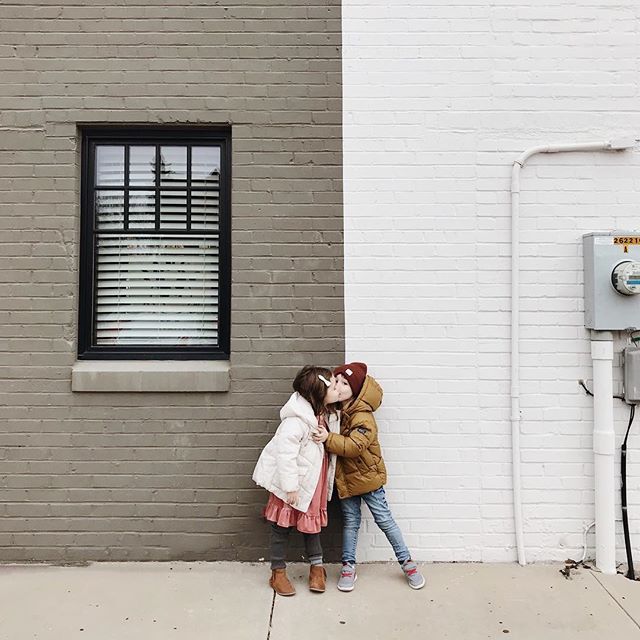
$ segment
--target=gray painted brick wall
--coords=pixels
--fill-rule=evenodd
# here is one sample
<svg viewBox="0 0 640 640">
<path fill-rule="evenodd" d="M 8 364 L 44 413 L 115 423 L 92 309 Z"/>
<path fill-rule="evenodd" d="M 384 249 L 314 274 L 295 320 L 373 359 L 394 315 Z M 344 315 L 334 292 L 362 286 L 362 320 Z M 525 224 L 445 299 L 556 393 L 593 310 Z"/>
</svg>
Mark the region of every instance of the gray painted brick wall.
<svg viewBox="0 0 640 640">
<path fill-rule="evenodd" d="M 278 409 L 287 398 L 294 373 L 303 363 L 337 364 L 344 354 L 341 140 L 340 1 L 297 0 L 226 1 L 223 5 L 200 1 L 139 0 L 123 3 L 83 0 L 60 2 L 16 0 L 0 7 L 0 257 L 0 560 L 253 559 L 267 556 L 267 528 L 259 516 L 267 494 L 253 486 L 250 475 L 258 453 L 277 425 Z M 71 393 L 70 378 L 76 352 L 79 221 L 79 146 L 78 123 L 231 123 L 233 139 L 233 266 L 231 391 L 218 394 L 149 394 Z M 335 518 L 326 539 L 329 555 L 335 550 L 339 521 Z"/>
</svg>

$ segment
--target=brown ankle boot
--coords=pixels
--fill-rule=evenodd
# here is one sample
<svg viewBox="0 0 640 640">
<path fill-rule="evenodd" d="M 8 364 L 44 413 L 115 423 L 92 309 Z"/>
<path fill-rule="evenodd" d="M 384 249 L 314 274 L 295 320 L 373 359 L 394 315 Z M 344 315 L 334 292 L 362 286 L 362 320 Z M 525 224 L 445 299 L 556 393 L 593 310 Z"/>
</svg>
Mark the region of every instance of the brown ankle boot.
<svg viewBox="0 0 640 640">
<path fill-rule="evenodd" d="M 272 575 L 269 581 L 269 584 L 279 596 L 291 596 L 296 594 L 295 589 L 287 577 L 285 569 L 276 569 L 272 571 Z"/>
<path fill-rule="evenodd" d="M 309 580 L 309 588 L 311 591 L 321 593 L 325 591 L 326 585 L 326 572 L 324 568 L 320 565 L 311 565 L 310 569 Z"/>
</svg>

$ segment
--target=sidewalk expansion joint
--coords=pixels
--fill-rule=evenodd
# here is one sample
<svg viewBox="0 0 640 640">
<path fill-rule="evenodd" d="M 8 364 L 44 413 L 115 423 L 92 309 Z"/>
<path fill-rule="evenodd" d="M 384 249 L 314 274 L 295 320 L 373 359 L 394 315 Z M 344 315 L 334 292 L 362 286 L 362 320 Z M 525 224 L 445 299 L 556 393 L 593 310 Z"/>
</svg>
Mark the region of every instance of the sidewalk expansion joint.
<svg viewBox="0 0 640 640">
<path fill-rule="evenodd" d="M 272 623 L 275 605 L 276 597 L 276 593 L 274 590 L 271 608 L 268 625 L 268 631 L 267 635 L 266 640 L 270 640 L 271 633 L 272 627 Z"/>
<path fill-rule="evenodd" d="M 636 620 L 618 600 L 600 580 L 596 572 L 591 572 L 591 574 L 610 597 L 638 628 L 640 629 L 640 624 Z"/>
</svg>

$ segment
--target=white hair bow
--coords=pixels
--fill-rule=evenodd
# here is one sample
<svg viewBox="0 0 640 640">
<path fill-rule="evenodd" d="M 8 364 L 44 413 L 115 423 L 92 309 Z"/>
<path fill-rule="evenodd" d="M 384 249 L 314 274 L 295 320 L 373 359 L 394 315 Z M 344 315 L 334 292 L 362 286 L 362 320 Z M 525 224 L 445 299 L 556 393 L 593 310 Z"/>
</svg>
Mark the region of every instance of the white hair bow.
<svg viewBox="0 0 640 640">
<path fill-rule="evenodd" d="M 323 375 L 319 374 L 318 377 L 326 386 L 326 387 L 330 387 L 331 385 L 330 381 L 326 379 Z"/>
</svg>

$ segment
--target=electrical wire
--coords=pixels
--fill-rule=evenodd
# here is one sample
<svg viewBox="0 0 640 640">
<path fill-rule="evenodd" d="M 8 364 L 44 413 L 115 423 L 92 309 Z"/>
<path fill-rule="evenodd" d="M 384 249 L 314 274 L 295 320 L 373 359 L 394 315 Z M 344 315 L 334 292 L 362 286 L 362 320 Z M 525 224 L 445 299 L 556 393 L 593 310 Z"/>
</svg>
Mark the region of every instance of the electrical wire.
<svg viewBox="0 0 640 640">
<path fill-rule="evenodd" d="M 627 441 L 634 418 L 635 414 L 635 405 L 631 405 L 628 425 L 624 440 L 621 447 L 621 504 L 625 545 L 627 561 L 627 572 L 626 577 L 632 580 L 636 580 L 633 562 L 629 528 L 627 504 L 626 477 L 626 465 Z"/>
<path fill-rule="evenodd" d="M 585 380 L 580 379 L 578 382 L 581 387 L 583 388 L 587 395 L 593 397 L 594 394 L 588 389 L 584 381 Z"/>
<path fill-rule="evenodd" d="M 622 447 L 623 446 L 626 448 L 628 436 L 634 419 L 635 413 L 635 405 L 631 405 L 630 410 L 630 415 L 627 429 L 623 443 Z"/>
<path fill-rule="evenodd" d="M 583 536 L 583 553 L 581 558 L 577 564 L 581 564 L 585 562 L 587 554 L 587 535 L 590 529 L 596 525 L 595 521 L 591 522 L 591 523 L 584 527 Z"/>
<path fill-rule="evenodd" d="M 584 381 L 585 380 L 580 379 L 579 381 L 578 379 L 578 384 L 583 388 L 587 395 L 593 397 L 594 394 L 588 389 Z M 613 395 L 613 398 L 618 399 L 623 401 L 625 400 L 624 396 L 620 395 Z"/>
</svg>

